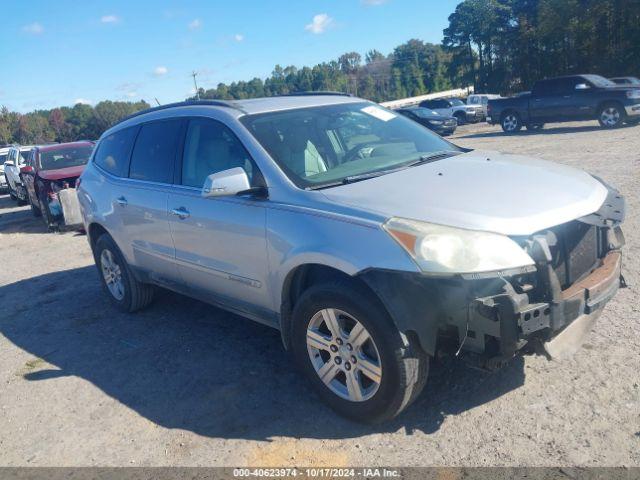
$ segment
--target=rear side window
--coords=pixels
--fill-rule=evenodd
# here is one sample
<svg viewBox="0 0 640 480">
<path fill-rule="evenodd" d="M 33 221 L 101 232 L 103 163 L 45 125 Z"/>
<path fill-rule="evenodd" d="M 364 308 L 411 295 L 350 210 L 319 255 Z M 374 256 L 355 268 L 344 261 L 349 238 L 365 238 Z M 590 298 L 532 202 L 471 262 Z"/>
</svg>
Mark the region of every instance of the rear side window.
<svg viewBox="0 0 640 480">
<path fill-rule="evenodd" d="M 129 178 L 133 179 L 163 183 L 171 183 L 173 175 L 173 166 L 179 142 L 180 130 L 182 119 L 168 120 L 144 124 L 141 128 L 134 146 L 129 173 Z"/>
<path fill-rule="evenodd" d="M 106 137 L 101 140 L 94 158 L 94 162 L 100 167 L 113 175 L 120 177 L 126 177 L 128 170 L 131 152 L 137 131 L 137 127 L 133 127 L 120 130 Z"/>
</svg>

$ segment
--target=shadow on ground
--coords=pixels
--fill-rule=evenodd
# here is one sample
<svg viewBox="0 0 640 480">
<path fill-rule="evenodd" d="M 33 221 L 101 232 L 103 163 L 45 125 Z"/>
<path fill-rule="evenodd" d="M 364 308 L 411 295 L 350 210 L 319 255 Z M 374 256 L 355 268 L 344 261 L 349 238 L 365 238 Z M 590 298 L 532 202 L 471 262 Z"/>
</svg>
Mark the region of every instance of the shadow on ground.
<svg viewBox="0 0 640 480">
<path fill-rule="evenodd" d="M 277 331 L 188 298 L 161 289 L 152 307 L 136 314 L 122 314 L 113 308 L 100 288 L 94 266 L 47 274 L 0 287 L 3 309 L 0 319 L 0 333 L 20 348 L 54 366 L 24 374 L 24 380 L 31 382 L 56 382 L 60 377 L 77 376 L 89 381 L 113 398 L 162 427 L 186 429 L 205 436 L 264 440 L 276 436 L 299 438 L 350 438 L 376 432 L 399 430 L 436 432 L 447 415 L 455 415 L 485 403 L 522 385 L 524 380 L 523 362 L 520 358 L 498 373 L 489 374 L 470 369 L 457 362 L 435 365 L 423 395 L 400 418 L 382 426 L 362 426 L 340 418 L 320 402 L 293 365 L 291 356 L 284 351 Z"/>
<path fill-rule="evenodd" d="M 29 206 L 18 205 L 16 201 L 12 200 L 9 195 L 0 195 L 0 233 L 47 233 L 47 229 L 43 221 L 39 218 L 34 217 Z"/>
</svg>

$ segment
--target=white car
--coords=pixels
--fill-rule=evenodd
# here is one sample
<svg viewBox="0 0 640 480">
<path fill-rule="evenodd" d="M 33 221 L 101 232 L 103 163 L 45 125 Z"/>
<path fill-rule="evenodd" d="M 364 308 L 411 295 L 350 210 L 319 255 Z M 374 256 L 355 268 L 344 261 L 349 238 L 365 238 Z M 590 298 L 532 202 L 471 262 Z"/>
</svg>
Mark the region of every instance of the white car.
<svg viewBox="0 0 640 480">
<path fill-rule="evenodd" d="M 10 196 L 13 200 L 17 200 L 19 203 L 23 203 L 27 201 L 27 192 L 20 177 L 20 168 L 24 166 L 33 146 L 9 147 L 8 155 L 4 162 L 4 176 L 7 182 L 7 188 Z"/>
<path fill-rule="evenodd" d="M 435 111 L 442 116 L 454 117 L 458 120 L 458 124 L 461 124 L 480 121 L 483 117 L 483 114 L 481 106 L 470 106 L 465 104 L 462 100 L 455 98 L 448 98 L 444 99 L 435 99 L 422 101 L 419 106 Z"/>
<path fill-rule="evenodd" d="M 487 118 L 487 106 L 489 100 L 502 98 L 501 95 L 495 94 L 472 94 L 467 99 L 467 105 L 481 107 L 483 114 L 483 118 Z"/>
</svg>

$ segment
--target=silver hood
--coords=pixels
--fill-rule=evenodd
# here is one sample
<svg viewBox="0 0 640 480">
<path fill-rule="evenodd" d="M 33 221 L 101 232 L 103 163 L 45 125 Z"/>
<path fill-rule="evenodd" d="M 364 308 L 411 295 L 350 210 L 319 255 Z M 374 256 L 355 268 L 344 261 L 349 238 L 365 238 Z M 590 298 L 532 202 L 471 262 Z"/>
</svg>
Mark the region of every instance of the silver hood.
<svg viewBox="0 0 640 480">
<path fill-rule="evenodd" d="M 332 201 L 368 210 L 387 217 L 400 217 L 461 228 L 493 232 L 509 235 L 527 235 L 598 211 L 607 196 L 607 188 L 586 172 L 562 165 L 528 157 L 491 152 L 473 151 L 370 179 L 325 190 L 324 194 Z"/>
</svg>

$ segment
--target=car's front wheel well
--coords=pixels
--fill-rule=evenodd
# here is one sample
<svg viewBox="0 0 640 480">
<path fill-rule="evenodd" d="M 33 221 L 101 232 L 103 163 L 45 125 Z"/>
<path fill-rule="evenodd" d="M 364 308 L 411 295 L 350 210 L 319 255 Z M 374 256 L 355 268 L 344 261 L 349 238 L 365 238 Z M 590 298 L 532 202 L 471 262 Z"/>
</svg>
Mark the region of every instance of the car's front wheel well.
<svg viewBox="0 0 640 480">
<path fill-rule="evenodd" d="M 93 223 L 89 225 L 88 232 L 89 240 L 92 251 L 94 251 L 96 243 L 101 236 L 108 233 L 106 229 L 101 225 L 97 223 Z"/>
<path fill-rule="evenodd" d="M 606 100 L 601 102 L 598 106 L 596 110 L 596 112 L 599 116 L 600 113 L 605 107 L 610 106 L 615 106 L 620 109 L 620 111 L 624 113 L 625 109 L 623 105 L 620 101 L 616 100 Z"/>
<path fill-rule="evenodd" d="M 287 275 L 284 283 L 281 297 L 282 301 L 280 310 L 280 324 L 282 337 L 285 348 L 289 349 L 290 345 L 291 323 L 291 315 L 295 306 L 297 301 L 307 289 L 314 285 L 342 280 L 367 291 L 369 293 L 377 298 L 375 294 L 365 282 L 338 269 L 320 264 L 305 264 L 297 267 Z"/>
</svg>

